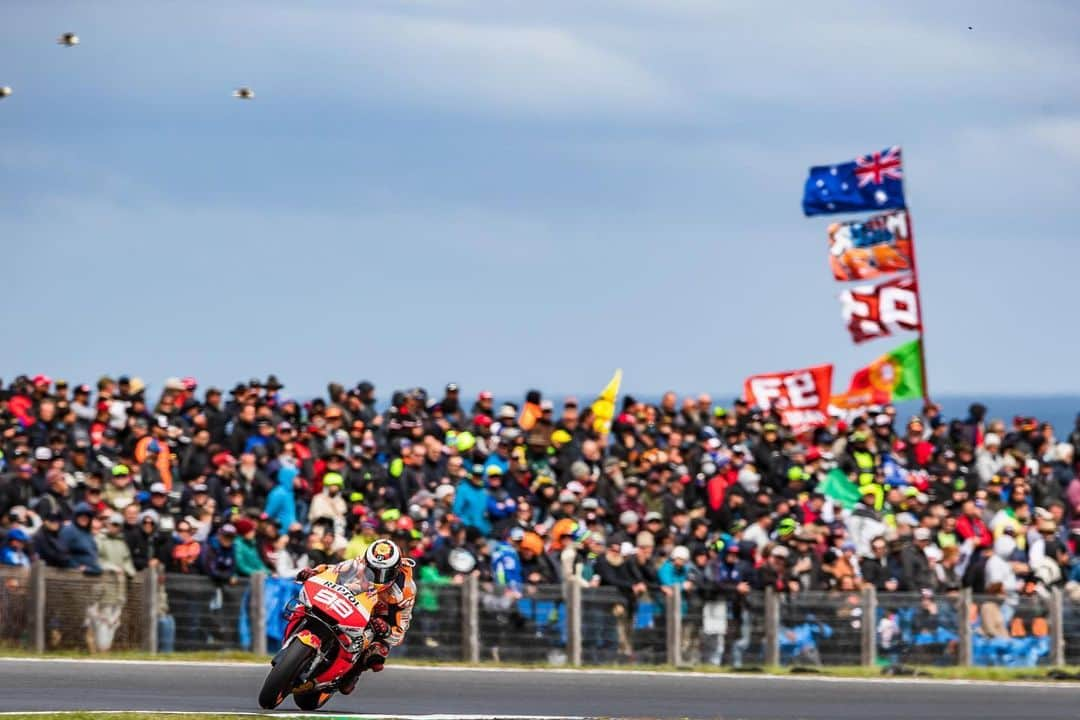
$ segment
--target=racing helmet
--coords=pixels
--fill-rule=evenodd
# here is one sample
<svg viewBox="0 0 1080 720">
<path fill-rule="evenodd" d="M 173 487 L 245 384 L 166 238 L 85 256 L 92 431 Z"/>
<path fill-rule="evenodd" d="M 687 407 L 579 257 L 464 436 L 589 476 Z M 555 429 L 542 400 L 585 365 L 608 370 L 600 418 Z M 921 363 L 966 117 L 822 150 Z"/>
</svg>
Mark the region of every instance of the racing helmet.
<svg viewBox="0 0 1080 720">
<path fill-rule="evenodd" d="M 397 579 L 402 563 L 402 556 L 396 544 L 386 538 L 380 538 L 371 544 L 365 552 L 366 573 L 370 582 L 378 586 L 388 585 Z"/>
</svg>

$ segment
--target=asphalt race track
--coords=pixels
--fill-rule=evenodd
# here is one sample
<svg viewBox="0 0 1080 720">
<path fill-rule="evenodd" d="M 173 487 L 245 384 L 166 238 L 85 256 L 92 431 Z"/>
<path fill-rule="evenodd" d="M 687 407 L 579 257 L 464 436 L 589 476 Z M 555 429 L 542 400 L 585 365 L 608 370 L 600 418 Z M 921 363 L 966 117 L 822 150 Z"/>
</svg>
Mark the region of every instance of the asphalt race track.
<svg viewBox="0 0 1080 720">
<path fill-rule="evenodd" d="M 1077 717 L 1080 687 L 1042 683 L 957 683 L 893 680 L 870 681 L 746 676 L 665 675 L 646 673 L 454 669 L 389 666 L 382 674 L 362 677 L 353 696 L 334 698 L 322 712 L 332 715 L 347 714 L 533 716 L 645 718 L 706 718 L 778 720 L 798 718 L 827 720 L 913 718 L 1034 719 Z M 5 658 L 0 661 L 0 711 L 61 710 L 112 710 L 250 712 L 259 710 L 255 698 L 268 666 L 153 662 L 31 661 Z M 281 709 L 297 712 L 289 699 Z"/>
</svg>

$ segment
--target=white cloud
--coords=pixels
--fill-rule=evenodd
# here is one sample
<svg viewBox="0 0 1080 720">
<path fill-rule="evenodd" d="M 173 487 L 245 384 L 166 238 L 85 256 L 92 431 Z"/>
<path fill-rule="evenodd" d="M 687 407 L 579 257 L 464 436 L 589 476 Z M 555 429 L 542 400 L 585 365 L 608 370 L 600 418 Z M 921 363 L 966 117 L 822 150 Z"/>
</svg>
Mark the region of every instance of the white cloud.
<svg viewBox="0 0 1080 720">
<path fill-rule="evenodd" d="M 380 19 L 386 30 L 372 35 L 396 59 L 386 69 L 405 84 L 441 100 L 461 102 L 490 102 L 505 108 L 529 112 L 551 110 L 566 112 L 612 108 L 644 110 L 659 110 L 675 101 L 672 93 L 659 78 L 626 57 L 585 40 L 569 30 L 550 26 L 472 24 L 453 21 L 397 17 Z"/>
<path fill-rule="evenodd" d="M 418 4 L 321 6 L 260 3 L 254 16 L 250 5 L 230 4 L 195 14 L 183 4 L 155 8 L 132 6 L 123 26 L 110 25 L 88 14 L 78 22 L 87 41 L 77 50 L 95 73 L 81 74 L 78 80 L 111 97 L 136 100 L 142 104 L 181 105 L 207 101 L 241 84 L 255 87 L 260 105 L 317 98 L 323 101 L 388 101 L 409 106 L 433 107 L 468 114 L 507 112 L 533 116 L 665 112 L 681 102 L 670 84 L 631 55 L 586 32 L 588 28 L 535 17 L 535 13 L 478 16 L 473 10 L 450 4 L 438 7 Z M 145 23 L 170 27 L 166 38 L 131 31 Z M 152 64 L 132 61 L 153 56 Z"/>
<path fill-rule="evenodd" d="M 1061 117 L 1041 119 L 1030 124 L 1026 129 L 1028 136 L 1052 152 L 1067 156 L 1074 160 L 1080 160 L 1080 118 Z"/>
</svg>

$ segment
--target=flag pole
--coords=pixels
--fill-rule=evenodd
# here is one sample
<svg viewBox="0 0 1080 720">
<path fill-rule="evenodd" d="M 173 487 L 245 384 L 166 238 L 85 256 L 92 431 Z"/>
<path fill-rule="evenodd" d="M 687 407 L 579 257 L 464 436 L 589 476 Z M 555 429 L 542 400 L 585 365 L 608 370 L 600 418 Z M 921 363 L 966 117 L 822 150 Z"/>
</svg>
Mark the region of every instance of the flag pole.
<svg viewBox="0 0 1080 720">
<path fill-rule="evenodd" d="M 908 228 L 908 233 L 911 240 L 910 246 L 911 258 L 911 272 L 916 284 L 916 301 L 918 306 L 919 320 L 919 349 L 921 369 L 921 381 L 924 404 L 929 404 L 931 400 L 929 388 L 925 348 L 925 311 L 921 295 L 921 284 L 918 276 L 916 256 L 916 243 L 912 217 L 909 207 L 904 209 Z"/>
</svg>

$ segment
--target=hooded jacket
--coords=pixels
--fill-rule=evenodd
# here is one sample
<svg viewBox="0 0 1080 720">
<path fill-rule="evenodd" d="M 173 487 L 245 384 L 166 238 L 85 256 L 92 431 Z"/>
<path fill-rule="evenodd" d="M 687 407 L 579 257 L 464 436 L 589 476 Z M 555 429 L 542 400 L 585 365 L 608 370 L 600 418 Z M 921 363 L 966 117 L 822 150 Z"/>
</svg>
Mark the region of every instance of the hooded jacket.
<svg viewBox="0 0 1080 720">
<path fill-rule="evenodd" d="M 277 472 L 277 483 L 268 496 L 265 510 L 268 516 L 275 520 L 283 531 L 287 531 L 291 526 L 297 522 L 295 497 L 294 492 L 294 480 L 299 474 L 298 468 L 290 466 L 282 466 Z"/>
<path fill-rule="evenodd" d="M 490 535 L 492 528 L 487 516 L 488 502 L 488 494 L 484 487 L 476 485 L 469 480 L 458 483 L 453 511 L 462 521 L 466 526 L 474 528 L 486 536 Z"/>
<path fill-rule="evenodd" d="M 72 567 L 84 566 L 86 575 L 100 575 L 102 571 L 98 556 L 98 549 L 94 539 L 89 530 L 79 527 L 74 521 L 63 527 L 59 533 L 59 541 L 70 557 Z"/>
<path fill-rule="evenodd" d="M 70 555 L 60 537 L 59 531 L 51 533 L 44 525 L 33 535 L 33 543 L 34 553 L 49 566 L 53 567 L 68 568 L 75 567 Z"/>
</svg>

